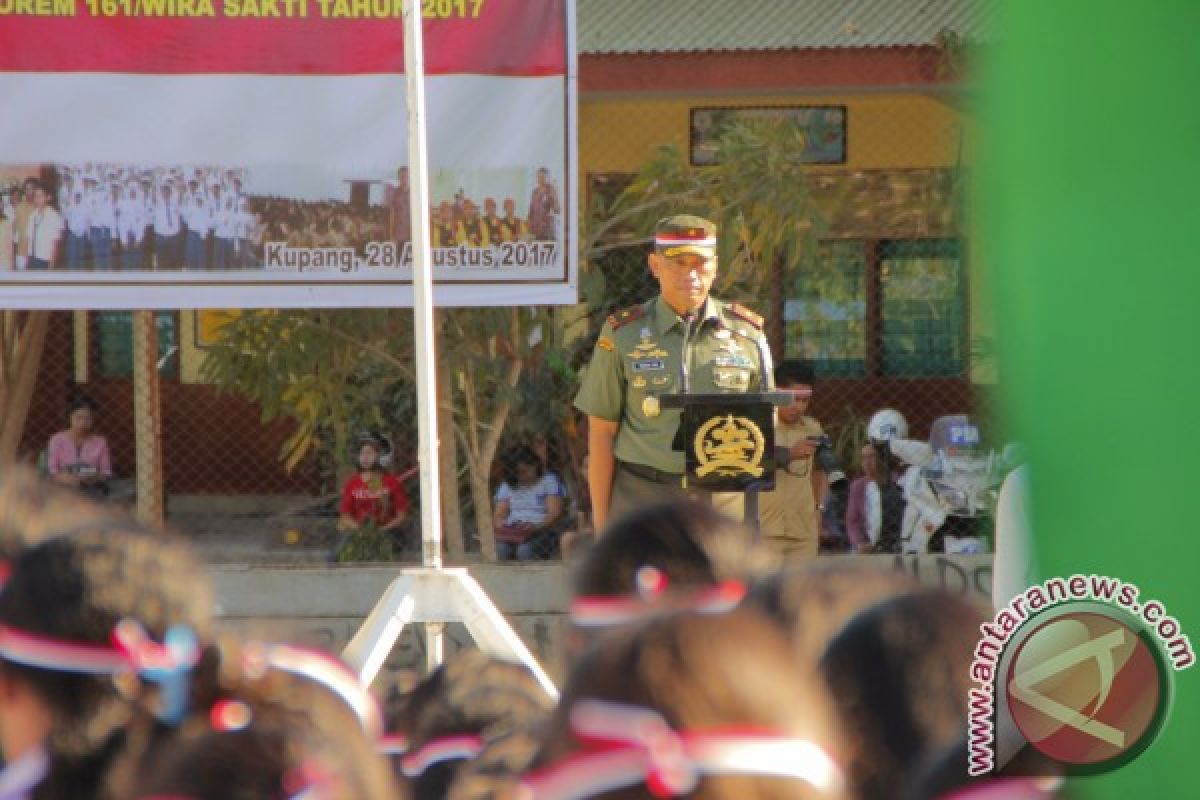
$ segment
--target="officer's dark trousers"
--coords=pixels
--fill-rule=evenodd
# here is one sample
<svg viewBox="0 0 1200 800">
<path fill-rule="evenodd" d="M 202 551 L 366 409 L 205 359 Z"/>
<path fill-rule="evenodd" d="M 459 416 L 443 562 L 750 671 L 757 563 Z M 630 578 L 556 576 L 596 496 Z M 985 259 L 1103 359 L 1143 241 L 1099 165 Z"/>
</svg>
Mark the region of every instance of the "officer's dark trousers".
<svg viewBox="0 0 1200 800">
<path fill-rule="evenodd" d="M 614 479 L 608 518 L 610 524 L 625 514 L 648 506 L 686 498 L 705 503 L 710 503 L 712 496 L 708 491 L 683 489 L 680 483 L 666 483 L 652 480 L 636 475 L 624 468 L 618 463 L 615 468 Z"/>
</svg>

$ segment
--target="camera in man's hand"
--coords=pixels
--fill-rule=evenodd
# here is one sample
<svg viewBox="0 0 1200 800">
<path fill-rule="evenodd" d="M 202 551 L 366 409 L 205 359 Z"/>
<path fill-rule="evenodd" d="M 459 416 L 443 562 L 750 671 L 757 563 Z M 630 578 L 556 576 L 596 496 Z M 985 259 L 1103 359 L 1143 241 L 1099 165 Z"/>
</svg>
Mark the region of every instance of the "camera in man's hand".
<svg viewBox="0 0 1200 800">
<path fill-rule="evenodd" d="M 808 436 L 806 440 L 815 446 L 814 459 L 817 468 L 826 474 L 830 486 L 846 482 L 846 476 L 839 459 L 834 449 L 831 438 L 825 434 L 814 436 Z"/>
</svg>

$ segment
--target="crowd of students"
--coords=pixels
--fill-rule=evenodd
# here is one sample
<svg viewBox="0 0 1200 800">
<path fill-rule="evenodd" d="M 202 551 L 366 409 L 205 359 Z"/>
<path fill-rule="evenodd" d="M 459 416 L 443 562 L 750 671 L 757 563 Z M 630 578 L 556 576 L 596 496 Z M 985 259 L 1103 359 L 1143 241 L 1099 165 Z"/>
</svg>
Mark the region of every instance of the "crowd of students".
<svg viewBox="0 0 1200 800">
<path fill-rule="evenodd" d="M 434 203 L 430 209 L 431 245 L 436 248 L 448 248 L 457 246 L 480 247 L 496 246 L 506 242 L 553 241 L 558 238 L 558 225 L 562 210 L 557 187 L 546 168 L 539 168 L 536 173 L 536 182 L 531 194 L 525 218 L 517 214 L 516 200 L 512 196 L 502 198 L 502 215 L 495 197 L 484 197 L 482 212 L 479 203 L 460 188 L 451 200 Z M 411 211 L 409 192 L 409 169 L 402 166 L 398 171 L 396 183 L 385 188 L 385 203 L 389 209 L 390 237 L 400 247 L 411 240 Z"/>
<path fill-rule="evenodd" d="M 94 271 L 125 270 L 219 270 L 253 268 L 263 264 L 263 242 L 280 241 L 294 247 L 351 247 L 363 254 L 368 243 L 388 240 L 388 211 L 383 205 L 361 209 L 341 201 L 305 201 L 292 198 L 249 194 L 247 170 L 207 166 L 146 168 L 119 164 L 90 163 L 77 165 L 58 165 L 49 177 L 31 178 L 0 193 L 0 270 L 55 269 Z"/>
<path fill-rule="evenodd" d="M 231 269 L 251 267 L 258 263 L 254 250 L 260 234 L 260 223 L 244 190 L 247 170 L 205 166 L 141 167 L 125 164 L 91 162 L 83 164 L 62 164 L 7 191 L 13 219 L 11 235 L 1 243 L 0 268 L 6 268 L 11 247 L 15 269 L 120 270 L 185 269 Z"/>
<path fill-rule="evenodd" d="M 388 798 L 869 798 L 971 796 L 1047 797 L 1054 793 L 1054 780 L 1014 777 L 967 780 L 965 747 L 968 668 L 983 611 L 962 598 L 923 588 L 903 574 L 840 561 L 781 571 L 738 525 L 705 504 L 676 503 L 647 507 L 616 521 L 578 555 L 573 567 L 570 631 L 564 642 L 569 671 L 559 699 L 549 697 L 526 668 L 467 649 L 382 707 L 334 656 L 278 642 L 244 641 L 217 632 L 213 583 L 189 543 L 15 468 L 0 478 L 0 554 L 7 575 L 0 596 L 0 740 L 6 764 L 0 779 L 0 798 L 141 799 L 291 798 L 365 800 Z"/>
<path fill-rule="evenodd" d="M 340 201 L 305 201 L 292 198 L 269 196 L 256 196 L 251 203 L 263 225 L 261 242 L 285 242 L 288 246 L 304 248 L 350 247 L 360 254 L 364 253 L 368 243 L 385 241 L 387 237 L 386 209 L 381 206 L 372 206 L 360 211 L 349 203 Z"/>
</svg>

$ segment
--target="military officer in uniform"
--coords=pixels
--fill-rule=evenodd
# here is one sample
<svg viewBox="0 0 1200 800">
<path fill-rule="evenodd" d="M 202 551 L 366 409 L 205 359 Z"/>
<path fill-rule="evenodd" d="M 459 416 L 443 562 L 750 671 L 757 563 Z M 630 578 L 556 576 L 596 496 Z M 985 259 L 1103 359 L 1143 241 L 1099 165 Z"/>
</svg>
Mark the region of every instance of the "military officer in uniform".
<svg viewBox="0 0 1200 800">
<path fill-rule="evenodd" d="M 762 389 L 763 360 L 770 361 L 760 316 L 736 303 L 721 302 L 709 294 L 717 273 L 716 226 L 704 218 L 681 214 L 660 221 L 655 230 L 655 250 L 648 258 L 649 268 L 659 284 L 661 293 L 649 301 L 611 315 L 602 329 L 574 405 L 588 416 L 588 481 L 597 533 L 614 517 L 644 504 L 684 494 L 685 453 L 673 447 L 682 411 L 662 407 L 661 395 L 681 391 L 685 373 L 690 393 L 741 392 Z"/>
</svg>

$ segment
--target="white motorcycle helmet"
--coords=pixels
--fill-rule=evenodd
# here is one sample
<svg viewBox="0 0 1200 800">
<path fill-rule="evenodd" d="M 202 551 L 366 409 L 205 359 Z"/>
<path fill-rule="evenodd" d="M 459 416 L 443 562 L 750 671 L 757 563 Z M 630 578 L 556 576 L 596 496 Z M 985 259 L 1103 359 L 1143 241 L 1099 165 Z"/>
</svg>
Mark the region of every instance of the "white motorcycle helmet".
<svg viewBox="0 0 1200 800">
<path fill-rule="evenodd" d="M 908 427 L 906 419 L 900 412 L 893 409 L 882 409 L 873 415 L 867 425 L 867 438 L 873 442 L 882 444 L 897 439 L 906 439 L 908 435 Z"/>
</svg>

